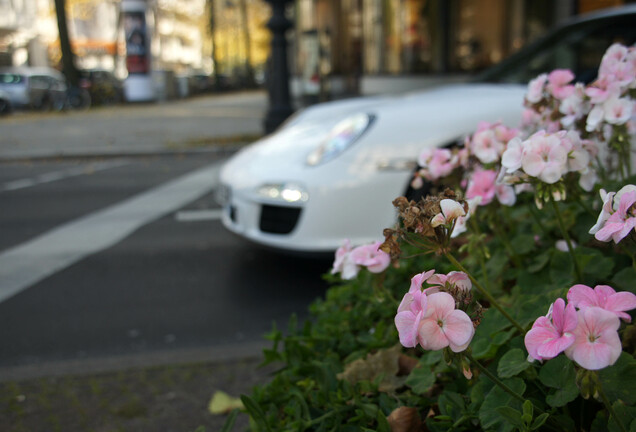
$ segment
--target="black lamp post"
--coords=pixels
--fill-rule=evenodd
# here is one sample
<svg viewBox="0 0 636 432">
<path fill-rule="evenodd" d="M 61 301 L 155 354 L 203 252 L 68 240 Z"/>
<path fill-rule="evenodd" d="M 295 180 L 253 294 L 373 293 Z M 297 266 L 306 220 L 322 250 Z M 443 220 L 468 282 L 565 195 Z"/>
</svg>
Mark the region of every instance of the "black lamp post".
<svg viewBox="0 0 636 432">
<path fill-rule="evenodd" d="M 264 0 L 272 6 L 272 16 L 266 25 L 272 33 L 270 58 L 267 73 L 267 85 L 269 96 L 269 107 L 264 122 L 265 133 L 269 134 L 275 130 L 283 121 L 293 113 L 293 111 L 290 100 L 288 58 L 287 53 L 287 43 L 285 35 L 286 31 L 292 27 L 292 23 L 285 17 L 285 8 L 287 4 L 292 2 L 292 0 Z"/>
</svg>

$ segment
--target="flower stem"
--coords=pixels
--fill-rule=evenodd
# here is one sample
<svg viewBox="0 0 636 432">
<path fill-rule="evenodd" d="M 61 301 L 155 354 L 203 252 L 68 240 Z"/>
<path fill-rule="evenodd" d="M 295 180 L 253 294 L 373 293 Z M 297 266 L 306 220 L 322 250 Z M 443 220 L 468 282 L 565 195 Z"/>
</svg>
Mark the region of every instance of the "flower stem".
<svg viewBox="0 0 636 432">
<path fill-rule="evenodd" d="M 567 244 L 568 250 L 572 258 L 576 275 L 578 282 L 583 282 L 582 273 L 580 269 L 568 231 L 566 229 L 559 209 L 557 203 L 551 195 L 550 199 L 561 231 Z"/>
<path fill-rule="evenodd" d="M 485 247 L 480 241 L 479 248 L 479 252 L 477 253 L 480 266 L 485 285 L 486 285 L 486 289 L 489 289 L 490 285 L 489 277 L 485 263 L 485 257 L 487 252 Z M 473 229 L 480 239 L 481 233 L 478 224 L 474 218 L 471 218 L 470 221 Z"/>
<path fill-rule="evenodd" d="M 476 288 L 490 303 L 493 306 L 511 323 L 518 329 L 520 333 L 525 334 L 525 329 L 513 318 L 508 313 L 487 290 L 483 288 L 481 284 L 463 267 L 459 261 L 453 257 L 450 253 L 446 253 L 445 255 L 450 262 L 454 265 L 461 271 L 467 274 Z"/>
<path fill-rule="evenodd" d="M 627 430 L 617 415 L 610 402 L 601 385 L 600 384 L 600 379 L 599 384 L 596 389 L 603 402 L 611 417 L 613 417 L 620 430 L 623 432 L 627 432 Z"/>
</svg>

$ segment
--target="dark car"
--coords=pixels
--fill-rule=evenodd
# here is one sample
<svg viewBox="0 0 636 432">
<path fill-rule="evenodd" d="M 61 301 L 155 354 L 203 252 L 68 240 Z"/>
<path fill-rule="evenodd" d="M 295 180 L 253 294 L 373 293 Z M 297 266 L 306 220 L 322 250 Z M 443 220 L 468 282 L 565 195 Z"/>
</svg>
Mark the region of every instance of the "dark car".
<svg viewBox="0 0 636 432">
<path fill-rule="evenodd" d="M 92 105 L 105 105 L 118 104 L 124 102 L 124 93 L 123 84 L 112 72 L 105 70 L 94 69 L 81 71 L 80 87 L 85 89 L 89 92 Z"/>
</svg>

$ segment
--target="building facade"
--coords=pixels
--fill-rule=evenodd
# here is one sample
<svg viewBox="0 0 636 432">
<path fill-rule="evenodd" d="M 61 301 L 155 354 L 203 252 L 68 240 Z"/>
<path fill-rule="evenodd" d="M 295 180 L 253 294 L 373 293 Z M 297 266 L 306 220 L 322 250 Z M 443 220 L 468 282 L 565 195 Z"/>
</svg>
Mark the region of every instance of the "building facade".
<svg viewBox="0 0 636 432">
<path fill-rule="evenodd" d="M 302 92 L 319 92 L 323 100 L 338 94 L 369 94 L 381 92 L 406 90 L 434 83 L 441 79 L 459 79 L 496 63 L 570 16 L 600 8 L 623 4 L 621 0 L 297 0 L 295 6 L 295 48 L 294 73 L 297 78 L 296 90 Z"/>
</svg>

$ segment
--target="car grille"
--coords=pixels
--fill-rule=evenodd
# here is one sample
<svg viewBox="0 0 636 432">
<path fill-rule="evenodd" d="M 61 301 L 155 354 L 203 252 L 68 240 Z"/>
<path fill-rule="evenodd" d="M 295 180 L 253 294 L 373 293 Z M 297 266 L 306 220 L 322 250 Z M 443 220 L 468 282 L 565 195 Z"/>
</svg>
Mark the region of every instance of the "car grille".
<svg viewBox="0 0 636 432">
<path fill-rule="evenodd" d="M 302 208 L 267 205 L 263 205 L 261 210 L 260 225 L 260 230 L 263 232 L 275 234 L 288 234 L 293 231 L 298 221 Z"/>
</svg>

